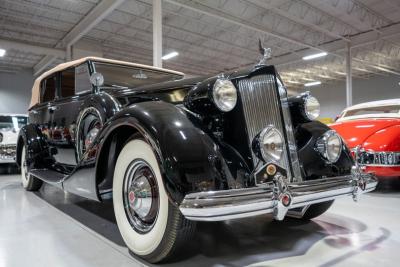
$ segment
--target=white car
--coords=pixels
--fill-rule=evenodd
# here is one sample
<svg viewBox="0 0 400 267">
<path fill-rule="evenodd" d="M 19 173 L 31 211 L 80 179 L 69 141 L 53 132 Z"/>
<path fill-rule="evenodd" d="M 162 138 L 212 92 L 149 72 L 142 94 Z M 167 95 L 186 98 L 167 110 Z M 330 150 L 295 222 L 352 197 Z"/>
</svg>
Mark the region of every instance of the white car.
<svg viewBox="0 0 400 267">
<path fill-rule="evenodd" d="M 18 134 L 20 128 L 27 124 L 28 119 L 27 115 L 19 114 L 4 114 L 0 113 L 0 164 L 9 163 L 16 163 L 16 149 Z"/>
</svg>

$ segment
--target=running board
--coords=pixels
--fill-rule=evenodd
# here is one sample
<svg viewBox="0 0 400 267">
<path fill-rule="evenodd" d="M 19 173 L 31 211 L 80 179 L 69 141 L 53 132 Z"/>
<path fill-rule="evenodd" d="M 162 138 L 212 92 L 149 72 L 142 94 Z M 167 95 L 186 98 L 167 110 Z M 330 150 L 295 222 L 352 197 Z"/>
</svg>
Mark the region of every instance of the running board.
<svg viewBox="0 0 400 267">
<path fill-rule="evenodd" d="M 47 169 L 34 169 L 29 172 L 29 173 L 34 176 L 41 180 L 42 180 L 47 183 L 53 184 L 57 184 L 63 182 L 63 181 L 66 176 L 66 175 L 60 173 L 53 170 Z"/>
</svg>

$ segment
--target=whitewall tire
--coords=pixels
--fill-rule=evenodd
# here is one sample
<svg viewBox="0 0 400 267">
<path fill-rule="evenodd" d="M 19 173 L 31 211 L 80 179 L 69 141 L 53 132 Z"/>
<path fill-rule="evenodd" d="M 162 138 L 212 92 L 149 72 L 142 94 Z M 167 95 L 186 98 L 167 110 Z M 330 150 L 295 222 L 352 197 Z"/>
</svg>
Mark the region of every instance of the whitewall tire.
<svg viewBox="0 0 400 267">
<path fill-rule="evenodd" d="M 115 168 L 113 184 L 113 202 L 116 219 L 120 232 L 128 248 L 134 253 L 150 262 L 157 262 L 168 259 L 173 256 L 178 247 L 182 245 L 194 232 L 194 223 L 189 221 L 184 218 L 176 207 L 170 203 L 163 182 L 157 159 L 150 145 L 141 139 L 135 139 L 128 142 L 123 148 L 118 157 Z"/>
<path fill-rule="evenodd" d="M 25 145 L 22 149 L 21 154 L 21 181 L 23 186 L 25 190 L 30 191 L 35 191 L 39 190 L 42 184 L 42 181 L 36 178 L 29 174 L 27 166 L 26 157 L 26 152 Z"/>
</svg>

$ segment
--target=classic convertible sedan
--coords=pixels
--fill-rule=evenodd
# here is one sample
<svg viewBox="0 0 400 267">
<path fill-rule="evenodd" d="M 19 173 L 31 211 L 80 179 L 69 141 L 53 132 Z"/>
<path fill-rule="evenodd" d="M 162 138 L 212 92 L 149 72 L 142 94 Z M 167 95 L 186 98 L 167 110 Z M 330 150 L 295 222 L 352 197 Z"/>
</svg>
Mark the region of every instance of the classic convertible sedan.
<svg viewBox="0 0 400 267">
<path fill-rule="evenodd" d="M 8 164 L 14 164 L 15 166 L 16 160 L 16 150 L 18 135 L 20 128 L 26 125 L 28 119 L 27 115 L 20 114 L 16 114 L 0 113 L 0 166 Z"/>
<path fill-rule="evenodd" d="M 117 224 L 127 247 L 137 255 L 151 262 L 157 262 L 171 258 L 186 243 L 191 241 L 197 221 L 220 221 L 270 213 L 279 221 L 287 215 L 308 220 L 325 212 L 337 197 L 349 196 L 355 199 L 362 193 L 373 190 L 378 185 L 373 175 L 360 173 L 349 151 L 335 131 L 315 120 L 319 114 L 319 102 L 308 93 L 288 99 L 285 87 L 276 69 L 261 62 L 250 68 L 206 78 L 187 79 L 179 72 L 126 62 L 90 57 L 62 64 L 40 76 L 34 83 L 29 111 L 30 123 L 19 133 L 17 161 L 22 165 L 21 179 L 25 190 L 38 190 L 44 182 L 80 196 L 99 201 L 112 197 Z"/>
<path fill-rule="evenodd" d="M 361 152 L 358 156 L 358 161 L 360 165 L 364 167 L 366 172 L 370 172 L 374 173 L 381 179 L 396 179 L 400 178 L 400 99 L 391 99 L 364 103 L 353 106 L 346 109 L 340 115 L 335 123 L 329 126 L 334 129 L 343 137 L 349 148 L 355 150 L 357 147 Z"/>
</svg>

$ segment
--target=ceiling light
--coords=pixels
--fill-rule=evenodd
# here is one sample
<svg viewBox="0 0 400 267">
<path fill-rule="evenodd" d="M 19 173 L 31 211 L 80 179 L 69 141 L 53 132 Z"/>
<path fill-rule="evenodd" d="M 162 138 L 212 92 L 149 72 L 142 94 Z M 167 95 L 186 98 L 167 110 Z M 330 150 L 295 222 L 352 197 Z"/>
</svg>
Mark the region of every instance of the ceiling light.
<svg viewBox="0 0 400 267">
<path fill-rule="evenodd" d="M 163 56 L 162 59 L 162 60 L 166 60 L 170 59 L 179 55 L 179 53 L 175 51 L 170 53 L 169 53 Z"/>
<path fill-rule="evenodd" d="M 370 72 L 366 69 L 360 68 L 355 68 L 353 69 L 358 70 L 364 72 Z"/>
<path fill-rule="evenodd" d="M 6 50 L 2 49 L 0 49 L 0 57 L 2 57 L 6 54 Z"/>
<path fill-rule="evenodd" d="M 346 75 L 346 73 L 338 71 L 333 72 L 340 75 Z"/>
<path fill-rule="evenodd" d="M 319 85 L 322 83 L 319 81 L 314 81 L 316 82 L 312 82 L 304 84 L 304 86 L 309 87 L 310 86 L 314 86 Z"/>
<path fill-rule="evenodd" d="M 321 52 L 321 53 L 314 54 L 306 56 L 305 56 L 301 59 L 305 60 L 309 60 L 317 58 L 326 56 L 329 53 L 325 52 Z"/>
<path fill-rule="evenodd" d="M 300 84 L 300 82 L 292 80 L 288 80 L 285 82 L 289 83 L 294 84 Z"/>
</svg>

